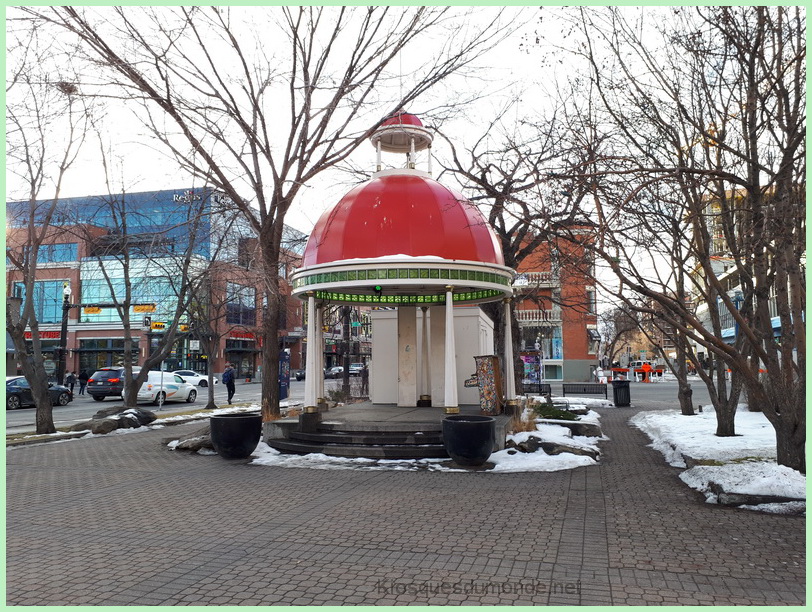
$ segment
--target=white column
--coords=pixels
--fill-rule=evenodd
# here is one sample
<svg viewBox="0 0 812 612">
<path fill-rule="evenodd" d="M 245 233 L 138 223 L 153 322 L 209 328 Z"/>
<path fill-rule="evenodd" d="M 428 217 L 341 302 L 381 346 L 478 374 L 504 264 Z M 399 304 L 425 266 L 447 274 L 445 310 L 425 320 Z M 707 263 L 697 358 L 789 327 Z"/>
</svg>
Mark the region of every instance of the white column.
<svg viewBox="0 0 812 612">
<path fill-rule="evenodd" d="M 397 308 L 398 336 L 398 406 L 407 406 L 412 407 L 417 405 L 417 388 L 418 356 L 416 348 L 417 334 L 416 326 L 417 320 L 415 307 L 401 306 Z"/>
<path fill-rule="evenodd" d="M 457 386 L 456 351 L 454 328 L 453 299 L 453 286 L 446 286 L 446 307 L 445 360 L 445 414 L 455 414 L 459 413 Z"/>
<path fill-rule="evenodd" d="M 318 367 L 318 346 L 319 342 L 316 325 L 318 316 L 316 310 L 314 293 L 308 294 L 308 319 L 306 361 L 304 403 L 305 408 L 310 407 L 316 407 L 317 403 Z"/>
<path fill-rule="evenodd" d="M 431 394 L 431 385 L 429 361 L 429 354 L 428 307 L 421 307 L 422 315 L 422 335 L 421 333 L 422 343 L 420 357 L 420 371 L 421 375 L 420 384 L 420 395 L 429 398 Z"/>
<path fill-rule="evenodd" d="M 516 399 L 513 345 L 512 332 L 510 299 L 504 299 L 504 317 L 505 325 L 504 336 L 505 340 L 504 353 L 505 400 L 507 401 Z"/>
<path fill-rule="evenodd" d="M 316 329 L 317 345 L 318 349 L 317 351 L 316 388 L 317 399 L 325 398 L 324 379 L 324 344 L 323 325 L 324 303 L 319 303 L 316 308 L 317 317 L 316 320 L 317 331 Z"/>
</svg>

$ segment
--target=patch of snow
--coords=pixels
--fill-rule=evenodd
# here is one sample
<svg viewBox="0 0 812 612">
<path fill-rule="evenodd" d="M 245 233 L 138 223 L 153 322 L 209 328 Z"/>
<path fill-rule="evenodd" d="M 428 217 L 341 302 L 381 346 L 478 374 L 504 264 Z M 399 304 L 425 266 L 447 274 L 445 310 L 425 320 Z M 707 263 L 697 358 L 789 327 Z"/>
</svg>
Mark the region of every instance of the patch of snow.
<svg viewBox="0 0 812 612">
<path fill-rule="evenodd" d="M 715 436 L 716 426 L 716 416 L 711 406 L 703 407 L 703 412 L 692 416 L 683 416 L 677 411 L 641 412 L 631 418 L 630 423 L 648 434 L 653 442 L 652 446 L 663 453 L 668 461 L 676 467 L 686 467 L 680 456 L 684 455 L 700 460 L 715 460 L 724 462 L 751 457 L 763 459 L 772 459 L 776 457 L 775 442 L 775 431 L 762 413 L 738 410 L 735 419 L 736 437 L 719 437 Z"/>
<path fill-rule="evenodd" d="M 491 471 L 504 473 L 527 472 L 534 472 L 538 471 L 545 472 L 565 470 L 590 465 L 595 465 L 597 462 L 589 457 L 565 453 L 557 455 L 548 455 L 541 450 L 531 453 L 517 452 L 511 455 L 508 448 L 492 454 L 489 458 L 489 462 L 494 463 L 495 467 Z"/>
<path fill-rule="evenodd" d="M 746 404 L 740 404 L 735 415 L 735 428 L 737 435 L 733 437 L 716 437 L 716 416 L 712 406 L 703 406 L 703 412 L 690 416 L 684 416 L 678 411 L 641 412 L 630 419 L 630 424 L 639 428 L 652 440 L 651 447 L 661 452 L 672 466 L 685 468 L 685 455 L 701 461 L 720 463 L 720 465 L 699 465 L 683 472 L 680 477 L 687 485 L 702 492 L 710 503 L 716 502 L 716 495 L 710 491 L 710 482 L 718 484 L 725 492 L 758 495 L 773 495 L 791 498 L 805 498 L 806 475 L 776 463 L 775 432 L 762 412 L 748 412 Z M 795 505 L 781 504 L 766 504 L 740 507 L 773 512 L 799 513 L 797 505 L 806 502 L 796 502 Z"/>
<path fill-rule="evenodd" d="M 159 428 L 151 426 L 143 426 L 135 428 L 124 428 L 116 429 L 106 434 L 98 434 L 88 433 L 80 438 L 82 439 L 99 437 L 114 435 L 124 435 L 134 433 L 150 431 L 152 429 Z"/>
<path fill-rule="evenodd" d="M 805 502 L 787 502 L 785 503 L 773 503 L 754 505 L 745 505 L 739 506 L 739 508 L 777 514 L 790 514 L 792 515 L 805 514 Z"/>
<path fill-rule="evenodd" d="M 720 484 L 725 492 L 753 495 L 773 495 L 800 499 L 805 498 L 806 484 L 806 477 L 799 472 L 775 463 L 761 462 L 730 463 L 722 466 L 696 466 L 680 474 L 680 479 L 691 487 L 715 498 L 710 489 L 710 482 Z"/>
<path fill-rule="evenodd" d="M 329 470 L 348 470 L 353 469 L 376 470 L 413 471 L 423 470 L 434 471 L 450 471 L 463 472 L 467 470 L 450 468 L 439 464 L 449 462 L 449 459 L 390 460 L 363 458 L 349 458 L 329 456 L 321 453 L 312 453 L 304 455 L 297 455 L 283 454 L 261 441 L 252 454 L 252 465 L 283 467 L 288 468 L 305 468 Z"/>
</svg>

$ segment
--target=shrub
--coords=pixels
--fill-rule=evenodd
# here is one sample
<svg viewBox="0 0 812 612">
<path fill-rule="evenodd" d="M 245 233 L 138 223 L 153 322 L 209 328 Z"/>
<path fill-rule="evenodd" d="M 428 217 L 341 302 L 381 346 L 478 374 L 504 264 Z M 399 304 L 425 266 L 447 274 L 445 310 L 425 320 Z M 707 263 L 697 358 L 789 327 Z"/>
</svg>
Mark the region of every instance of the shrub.
<svg viewBox="0 0 812 612">
<path fill-rule="evenodd" d="M 537 404 L 532 404 L 531 408 L 536 416 L 540 418 L 575 421 L 579 420 L 577 416 L 567 411 L 556 408 L 550 403 L 539 403 Z"/>
</svg>

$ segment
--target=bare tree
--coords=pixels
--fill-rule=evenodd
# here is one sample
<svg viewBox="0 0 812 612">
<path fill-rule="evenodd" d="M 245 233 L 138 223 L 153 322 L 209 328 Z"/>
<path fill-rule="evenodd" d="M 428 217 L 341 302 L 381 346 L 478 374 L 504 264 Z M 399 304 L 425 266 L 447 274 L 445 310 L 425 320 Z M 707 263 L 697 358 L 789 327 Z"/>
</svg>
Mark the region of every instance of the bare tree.
<svg viewBox="0 0 812 612">
<path fill-rule="evenodd" d="M 285 218 L 304 184 L 347 158 L 388 115 L 413 102 L 442 80 L 467 67 L 504 36 L 498 12 L 484 29 L 455 29 L 457 10 L 446 8 L 333 7 L 223 8 L 115 8 L 95 10 L 64 7 L 51 10 L 30 9 L 30 13 L 63 27 L 78 38 L 118 92 L 145 106 L 140 110 L 156 136 L 185 168 L 207 179 L 240 206 L 258 236 L 265 278 L 266 315 L 262 323 L 264 340 L 262 409 L 265 421 L 279 414 L 277 384 L 278 279 L 276 274 Z M 442 47 L 426 59 L 418 45 L 434 36 Z M 407 70 L 396 80 L 399 63 L 405 58 Z M 385 112 L 380 112 L 382 97 L 388 95 Z"/>
<path fill-rule="evenodd" d="M 452 175 L 462 184 L 464 192 L 470 200 L 484 208 L 488 222 L 500 243 L 506 266 L 518 270 L 525 261 L 536 255 L 544 248 L 557 254 L 556 271 L 570 262 L 562 261 L 574 255 L 573 249 L 557 249 L 554 227 L 570 226 L 579 222 L 577 204 L 559 197 L 557 181 L 550 181 L 550 173 L 562 155 L 562 140 L 555 111 L 550 113 L 551 118 L 515 121 L 507 119 L 518 100 L 514 98 L 506 103 L 469 145 L 458 146 L 453 139 L 441 134 L 449 147 L 450 159 L 442 164 L 444 173 Z M 481 307 L 494 322 L 494 337 L 496 353 L 504 361 L 504 310 L 501 303 L 488 303 Z M 511 318 L 516 389 L 521 389 L 523 366 L 520 355 L 520 333 L 515 311 Z M 532 287 L 525 287 L 523 299 L 533 299 Z M 566 305 L 576 309 L 586 310 L 583 303 L 573 304 L 570 300 Z M 559 296 L 554 306 L 560 307 L 563 303 Z"/>
<path fill-rule="evenodd" d="M 7 331 L 14 345 L 15 357 L 31 387 L 36 409 L 36 433 L 54 433 L 55 429 L 42 350 L 35 289 L 40 248 L 52 238 L 63 183 L 85 141 L 92 118 L 91 108 L 80 94 L 68 55 L 50 40 L 43 41 L 41 29 L 12 27 L 7 32 L 7 50 L 8 74 L 6 90 L 6 163 L 11 183 L 21 185 L 23 205 L 7 211 L 6 254 L 10 280 L 6 296 L 23 298 L 21 305 L 7 298 Z M 26 330 L 30 330 L 32 343 L 30 353 L 27 346 Z"/>
<path fill-rule="evenodd" d="M 583 56 L 589 67 L 589 82 L 600 105 L 593 124 L 613 135 L 598 157 L 571 175 L 590 178 L 589 190 L 597 222 L 596 251 L 628 290 L 656 305 L 666 323 L 727 366 L 716 369 L 715 386 L 724 385 L 723 370 L 732 370 L 730 400 L 740 377 L 751 405 L 759 405 L 776 431 L 778 462 L 805 472 L 805 332 L 803 325 L 805 306 L 803 255 L 805 251 L 805 25 L 803 9 L 791 7 L 701 7 L 667 9 L 578 11 Z M 722 410 L 718 434 L 734 434 L 732 412 Z M 729 343 L 721 336 L 729 320 L 735 327 L 735 340 Z M 708 305 L 704 318 L 694 309 L 694 301 Z M 776 341 L 772 318 L 780 320 L 781 340 Z"/>
<path fill-rule="evenodd" d="M 115 320 L 121 323 L 123 334 L 123 365 L 125 372 L 123 398 L 125 406 L 136 407 L 138 393 L 150 370 L 159 369 L 179 338 L 180 329 L 189 325 L 189 306 L 209 265 L 209 258 L 199 253 L 205 243 L 207 250 L 212 238 L 209 223 L 212 209 L 219 212 L 217 205 L 201 195 L 189 195 L 186 202 L 178 202 L 173 210 L 156 218 L 152 210 L 132 203 L 133 195 L 126 192 L 114 193 L 111 185 L 109 195 L 95 197 L 95 204 L 87 202 L 80 207 L 67 200 L 60 205 L 60 215 L 70 224 L 66 229 L 88 244 L 88 257 L 84 262 L 81 302 L 85 304 L 98 304 L 104 313 L 114 312 Z M 140 305 L 151 305 L 156 309 L 151 318 L 164 325 L 156 334 L 142 326 L 143 315 L 135 309 Z M 132 372 L 137 360 L 137 349 L 143 354 L 140 371 Z M 140 346 L 136 344 L 135 336 L 141 336 Z M 106 316 L 90 314 L 85 317 Z"/>
</svg>

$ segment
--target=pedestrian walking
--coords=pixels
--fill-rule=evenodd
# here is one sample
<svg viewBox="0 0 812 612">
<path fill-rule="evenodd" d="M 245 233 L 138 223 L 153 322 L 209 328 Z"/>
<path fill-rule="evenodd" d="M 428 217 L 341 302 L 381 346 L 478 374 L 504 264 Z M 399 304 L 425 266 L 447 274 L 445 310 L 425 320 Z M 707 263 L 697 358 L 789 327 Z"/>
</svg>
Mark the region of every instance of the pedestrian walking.
<svg viewBox="0 0 812 612">
<path fill-rule="evenodd" d="M 222 381 L 226 386 L 228 394 L 228 398 L 227 403 L 230 404 L 235 393 L 235 371 L 229 362 L 226 366 L 221 378 Z"/>
<path fill-rule="evenodd" d="M 79 388 L 79 395 L 84 395 L 86 387 L 88 383 L 89 378 L 90 378 L 86 370 L 82 370 L 78 376 Z"/>
<path fill-rule="evenodd" d="M 365 396 L 369 394 L 369 374 L 368 365 L 365 363 L 361 371 L 361 395 Z"/>
<path fill-rule="evenodd" d="M 73 394 L 76 381 L 76 376 L 73 371 L 69 371 L 65 379 L 65 384 L 69 389 L 72 395 Z"/>
</svg>

